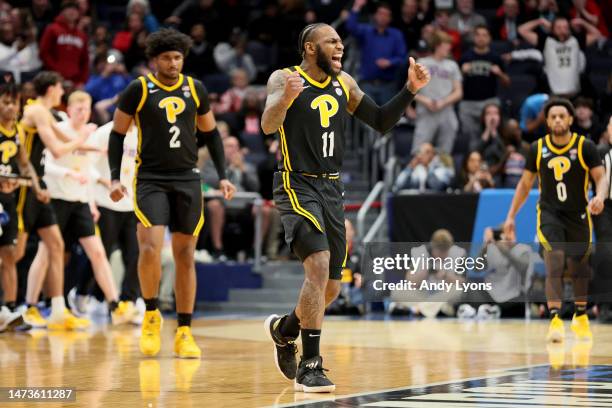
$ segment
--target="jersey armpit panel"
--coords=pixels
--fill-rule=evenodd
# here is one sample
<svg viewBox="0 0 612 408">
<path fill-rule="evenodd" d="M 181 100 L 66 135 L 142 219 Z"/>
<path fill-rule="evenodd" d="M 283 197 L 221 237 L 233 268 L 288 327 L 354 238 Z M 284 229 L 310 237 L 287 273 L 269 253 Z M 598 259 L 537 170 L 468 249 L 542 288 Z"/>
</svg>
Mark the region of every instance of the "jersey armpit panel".
<svg viewBox="0 0 612 408">
<path fill-rule="evenodd" d="M 120 95 L 117 105 L 118 109 L 127 114 L 133 116 L 136 112 L 138 106 L 142 97 L 142 86 L 141 82 L 138 78 L 130 82 L 130 83 L 124 90 Z"/>
</svg>

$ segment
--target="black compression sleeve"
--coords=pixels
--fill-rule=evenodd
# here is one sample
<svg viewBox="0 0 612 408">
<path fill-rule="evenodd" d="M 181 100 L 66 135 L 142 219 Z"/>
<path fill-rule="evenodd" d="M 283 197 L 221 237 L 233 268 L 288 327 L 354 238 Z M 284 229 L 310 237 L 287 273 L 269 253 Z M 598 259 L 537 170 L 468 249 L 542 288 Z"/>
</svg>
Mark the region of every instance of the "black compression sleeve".
<svg viewBox="0 0 612 408">
<path fill-rule="evenodd" d="M 392 98 L 391 100 L 381 107 L 376 104 L 369 96 L 364 94 L 362 99 L 354 113 L 354 116 L 373 128 L 383 134 L 388 132 L 399 120 L 407 107 L 412 101 L 415 95 L 410 92 L 405 85 L 401 91 Z"/>
<path fill-rule="evenodd" d="M 110 167 L 111 177 L 111 181 L 120 180 L 121 170 L 121 165 L 123 154 L 123 147 L 124 139 L 125 135 L 118 132 L 113 129 L 110 133 L 108 144 L 108 158 Z"/>
<path fill-rule="evenodd" d="M 212 130 L 207 132 L 203 132 L 199 130 L 197 132 L 198 148 L 206 145 L 208 149 L 218 174 L 219 180 L 222 180 L 226 178 L 225 165 L 225 156 L 222 139 L 216 127 Z"/>
</svg>

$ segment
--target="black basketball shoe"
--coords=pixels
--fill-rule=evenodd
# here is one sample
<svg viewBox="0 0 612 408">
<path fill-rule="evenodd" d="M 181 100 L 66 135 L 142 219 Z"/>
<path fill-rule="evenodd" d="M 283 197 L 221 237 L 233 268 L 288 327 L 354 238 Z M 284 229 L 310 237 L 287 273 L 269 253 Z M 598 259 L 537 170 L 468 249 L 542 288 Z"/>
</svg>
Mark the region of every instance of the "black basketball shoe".
<svg viewBox="0 0 612 408">
<path fill-rule="evenodd" d="M 327 369 L 323 368 L 322 363 L 322 357 L 318 356 L 305 360 L 301 360 L 297 372 L 294 387 L 294 391 L 301 391 L 307 393 L 318 393 L 331 392 L 335 391 L 335 386 L 324 373 Z"/>
<path fill-rule="evenodd" d="M 268 336 L 274 342 L 274 355 L 276 367 L 279 371 L 286 379 L 291 380 L 296 379 L 297 363 L 296 355 L 298 351 L 295 343 L 295 339 L 282 336 L 279 330 L 280 324 L 283 318 L 286 318 L 286 315 L 281 317 L 275 314 L 268 316 L 264 323 L 264 328 Z"/>
</svg>

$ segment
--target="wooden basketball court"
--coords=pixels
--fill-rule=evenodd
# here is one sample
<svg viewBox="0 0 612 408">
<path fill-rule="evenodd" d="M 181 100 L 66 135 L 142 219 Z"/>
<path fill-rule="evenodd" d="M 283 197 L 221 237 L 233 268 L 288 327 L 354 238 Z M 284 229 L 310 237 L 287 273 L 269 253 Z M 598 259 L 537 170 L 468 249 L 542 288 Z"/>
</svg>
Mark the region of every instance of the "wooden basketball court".
<svg viewBox="0 0 612 408">
<path fill-rule="evenodd" d="M 272 347 L 263 330 L 263 318 L 234 316 L 229 318 L 208 318 L 195 320 L 194 334 L 203 351 L 202 360 L 179 360 L 172 357 L 174 322 L 168 319 L 164 321 L 162 351 L 156 359 L 142 358 L 138 349 L 139 328 L 117 329 L 103 326 L 86 333 L 36 331 L 29 334 L 0 334 L 0 387 L 76 387 L 76 402 L 68 403 L 0 402 L 3 407 L 66 406 L 95 407 L 252 407 L 309 404 L 322 407 L 345 406 L 418 407 L 556 407 L 561 406 L 612 407 L 612 326 L 593 324 L 594 344 L 574 342 L 566 322 L 568 338 L 563 346 L 549 350 L 544 342 L 548 322 L 515 320 L 478 322 L 463 322 L 456 320 L 363 320 L 329 319 L 324 324 L 322 348 L 325 366 L 331 370 L 328 374 L 337 385 L 336 393 L 315 395 L 293 392 L 292 385 L 278 374 L 272 358 Z"/>
</svg>

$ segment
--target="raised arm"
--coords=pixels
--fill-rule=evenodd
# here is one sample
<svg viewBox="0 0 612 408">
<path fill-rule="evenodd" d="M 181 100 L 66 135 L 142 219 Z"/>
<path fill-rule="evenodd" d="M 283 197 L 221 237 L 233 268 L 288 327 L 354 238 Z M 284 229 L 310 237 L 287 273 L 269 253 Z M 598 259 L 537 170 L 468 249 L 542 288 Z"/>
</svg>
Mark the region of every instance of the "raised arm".
<svg viewBox="0 0 612 408">
<path fill-rule="evenodd" d="M 34 124 L 41 139 L 47 149 L 56 159 L 66 154 L 71 152 L 83 144 L 88 135 L 83 133 L 76 138 L 64 143 L 56 137 L 53 121 L 55 121 L 44 107 L 33 105 L 28 107 L 24 114 L 25 119 L 27 116 L 28 121 Z"/>
<path fill-rule="evenodd" d="M 430 79 L 430 74 L 425 66 L 416 63 L 411 56 L 408 74 L 408 79 L 405 86 L 391 100 L 381 107 L 376 104 L 373 100 L 360 89 L 357 83 L 351 76 L 344 72 L 340 73 L 342 78 L 349 90 L 349 99 L 347 109 L 349 113 L 379 132 L 383 134 L 389 131 L 397 122 L 401 117 L 404 111 L 414 98 L 416 93 L 428 83 Z"/>
<path fill-rule="evenodd" d="M 576 29 L 574 30 L 583 29 L 586 34 L 586 46 L 590 46 L 597 41 L 602 38 L 604 38 L 598 28 L 584 19 L 580 18 L 576 18 L 571 21 L 572 28 Z"/>
<path fill-rule="evenodd" d="M 303 90 L 303 84 L 298 73 L 293 71 L 290 75 L 287 71 L 277 70 L 270 77 L 267 84 L 267 96 L 265 108 L 262 116 L 261 125 L 263 132 L 267 135 L 275 133 L 280 127 L 284 121 L 287 110 L 293 101 Z"/>
<path fill-rule="evenodd" d="M 518 29 L 519 34 L 530 44 L 535 47 L 538 43 L 538 35 L 535 31 L 538 27 L 542 27 L 546 29 L 550 29 L 550 24 L 547 19 L 542 18 L 529 21 L 519 26 Z"/>
</svg>

